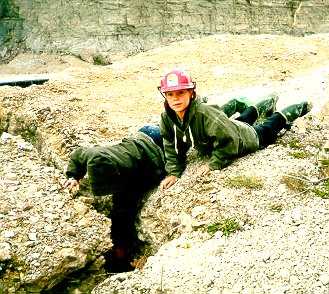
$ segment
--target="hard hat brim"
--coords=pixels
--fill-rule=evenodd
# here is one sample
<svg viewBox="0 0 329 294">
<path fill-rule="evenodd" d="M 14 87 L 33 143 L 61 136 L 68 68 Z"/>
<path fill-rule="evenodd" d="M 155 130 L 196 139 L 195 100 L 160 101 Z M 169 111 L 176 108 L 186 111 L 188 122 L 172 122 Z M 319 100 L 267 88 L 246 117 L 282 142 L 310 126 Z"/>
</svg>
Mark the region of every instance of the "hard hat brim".
<svg viewBox="0 0 329 294">
<path fill-rule="evenodd" d="M 195 82 L 190 83 L 185 85 L 180 85 L 168 87 L 158 87 L 159 90 L 164 93 L 172 91 L 174 91 L 186 89 L 194 89 L 195 87 Z"/>
</svg>

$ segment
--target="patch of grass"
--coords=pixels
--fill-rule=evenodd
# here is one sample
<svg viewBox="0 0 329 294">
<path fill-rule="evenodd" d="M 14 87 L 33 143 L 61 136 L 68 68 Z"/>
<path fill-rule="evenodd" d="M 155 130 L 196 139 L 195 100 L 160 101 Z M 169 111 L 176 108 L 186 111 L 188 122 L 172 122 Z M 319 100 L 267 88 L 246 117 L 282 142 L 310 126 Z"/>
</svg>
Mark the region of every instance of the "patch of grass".
<svg viewBox="0 0 329 294">
<path fill-rule="evenodd" d="M 325 180 L 327 181 L 324 181 L 323 186 L 326 190 L 329 190 L 329 180 Z"/>
<path fill-rule="evenodd" d="M 97 54 L 93 56 L 93 63 L 96 65 L 108 65 L 112 63 L 107 59 L 109 58 L 107 58 L 101 54 Z"/>
<path fill-rule="evenodd" d="M 309 145 L 318 149 L 321 150 L 322 146 L 323 146 L 323 142 L 317 141 L 311 141 L 309 144 Z"/>
<path fill-rule="evenodd" d="M 242 188 L 259 189 L 263 187 L 264 185 L 264 183 L 262 179 L 258 177 L 254 176 L 249 176 L 241 175 L 236 177 L 228 178 L 225 182 L 225 183 L 228 187 L 235 188 Z"/>
<path fill-rule="evenodd" d="M 105 65 L 103 57 L 99 55 L 97 55 L 93 57 L 94 64 L 97 65 Z"/>
<path fill-rule="evenodd" d="M 241 229 L 241 227 L 239 223 L 233 218 L 226 218 L 228 219 L 224 219 L 221 221 L 207 226 L 207 232 L 211 235 L 213 236 L 217 231 L 222 231 L 222 232 L 224 236 L 228 236 L 233 233 L 240 229 Z"/>
<path fill-rule="evenodd" d="M 274 212 L 281 212 L 283 209 L 283 204 L 279 203 L 273 203 L 269 205 L 269 209 Z"/>
<path fill-rule="evenodd" d="M 317 196 L 323 199 L 329 199 L 329 180 L 325 181 L 320 187 L 317 188 L 314 188 L 313 191 Z"/>
<path fill-rule="evenodd" d="M 307 158 L 311 156 L 311 154 L 307 152 L 302 150 L 298 150 L 298 151 L 289 152 L 289 155 L 295 158 L 299 159 L 303 159 Z"/>
<path fill-rule="evenodd" d="M 17 128 L 16 132 L 19 133 L 24 140 L 29 142 L 34 145 L 36 144 L 37 138 L 37 122 L 32 119 L 26 119 L 22 117 L 15 117 Z"/>
<path fill-rule="evenodd" d="M 295 149 L 299 149 L 301 146 L 301 144 L 299 140 L 295 138 L 293 138 L 289 141 L 288 145 L 289 147 Z"/>
<path fill-rule="evenodd" d="M 303 180 L 298 178 L 298 176 L 294 177 L 287 176 L 283 176 L 281 180 L 289 189 L 297 192 L 301 192 L 305 191 L 308 187 L 307 182 L 303 181 Z"/>
<path fill-rule="evenodd" d="M 313 192 L 319 197 L 323 199 L 329 199 L 329 192 L 328 190 L 318 189 L 320 188 L 317 188 L 313 189 Z"/>
</svg>

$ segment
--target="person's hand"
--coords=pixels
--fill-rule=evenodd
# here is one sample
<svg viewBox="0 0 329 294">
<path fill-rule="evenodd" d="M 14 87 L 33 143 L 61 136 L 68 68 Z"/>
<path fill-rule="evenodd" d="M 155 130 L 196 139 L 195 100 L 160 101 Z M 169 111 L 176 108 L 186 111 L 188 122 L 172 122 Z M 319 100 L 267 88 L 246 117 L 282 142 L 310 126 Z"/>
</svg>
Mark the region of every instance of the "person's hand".
<svg viewBox="0 0 329 294">
<path fill-rule="evenodd" d="M 198 178 L 200 176 L 204 176 L 206 175 L 211 171 L 208 165 L 204 165 L 198 170 L 197 174 Z"/>
<path fill-rule="evenodd" d="M 78 191 L 79 189 L 79 183 L 76 179 L 72 178 L 67 179 L 64 183 L 63 186 L 64 189 L 68 189 L 70 192 L 74 193 Z"/>
<path fill-rule="evenodd" d="M 177 177 L 172 175 L 168 176 L 160 183 L 160 189 L 163 190 L 170 188 L 170 187 L 176 183 L 177 179 Z"/>
</svg>

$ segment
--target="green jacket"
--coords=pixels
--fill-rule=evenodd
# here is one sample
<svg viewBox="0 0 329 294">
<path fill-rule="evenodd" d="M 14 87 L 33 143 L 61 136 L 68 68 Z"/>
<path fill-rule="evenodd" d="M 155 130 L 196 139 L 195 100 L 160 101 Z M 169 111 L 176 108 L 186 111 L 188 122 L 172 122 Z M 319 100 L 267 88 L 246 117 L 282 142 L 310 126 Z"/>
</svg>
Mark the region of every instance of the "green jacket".
<svg viewBox="0 0 329 294">
<path fill-rule="evenodd" d="M 164 157 L 161 148 L 148 136 L 139 131 L 135 137 L 123 139 L 121 143 L 115 145 L 103 147 L 99 146 L 86 148 L 82 147 L 77 148 L 71 155 L 66 172 L 68 178 L 72 177 L 78 180 L 82 179 L 88 172 L 88 177 L 92 190 L 95 195 L 105 195 L 124 191 L 125 189 L 133 188 L 137 189 L 147 185 L 156 184 L 163 178 L 165 173 L 164 164 Z"/>
<path fill-rule="evenodd" d="M 220 169 L 226 166 L 236 158 L 247 153 L 256 151 L 259 147 L 259 140 L 254 128 L 247 124 L 239 121 L 230 119 L 215 105 L 207 105 L 203 103 L 197 98 L 191 101 L 188 111 L 185 113 L 183 122 L 181 122 L 174 111 L 165 103 L 165 111 L 161 116 L 160 131 L 163 138 L 164 147 L 166 162 L 166 170 L 169 175 L 180 176 L 185 169 L 186 153 L 191 146 L 196 148 L 202 154 L 210 156 L 209 166 L 211 170 Z"/>
</svg>

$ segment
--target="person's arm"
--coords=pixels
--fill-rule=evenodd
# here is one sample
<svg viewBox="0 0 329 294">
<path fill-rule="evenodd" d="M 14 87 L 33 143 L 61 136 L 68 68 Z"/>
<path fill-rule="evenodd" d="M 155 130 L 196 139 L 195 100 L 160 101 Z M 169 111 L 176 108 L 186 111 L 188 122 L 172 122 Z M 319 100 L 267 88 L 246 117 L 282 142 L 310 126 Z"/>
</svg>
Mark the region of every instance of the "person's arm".
<svg viewBox="0 0 329 294">
<path fill-rule="evenodd" d="M 168 175 L 172 175 L 178 177 L 180 177 L 184 170 L 186 166 L 186 155 L 183 150 L 176 150 L 175 145 L 175 140 L 174 136 L 175 136 L 173 128 L 168 120 L 162 115 L 160 123 L 160 129 L 161 135 L 163 139 L 164 150 L 166 165 L 165 163 L 165 168 Z M 178 155 L 177 151 L 180 153 Z"/>
<path fill-rule="evenodd" d="M 78 190 L 79 188 L 79 180 L 83 178 L 85 176 L 87 168 L 87 161 L 84 157 L 83 155 L 86 148 L 81 147 L 74 150 L 70 156 L 70 159 L 65 173 L 67 178 L 63 185 L 64 190 L 65 188 L 69 189 L 69 191 Z"/>
<path fill-rule="evenodd" d="M 66 188 L 70 191 L 80 190 L 79 189 L 79 181 L 73 178 L 70 178 L 68 179 L 64 182 L 63 187 L 65 190 Z"/>
<path fill-rule="evenodd" d="M 172 142 L 165 138 L 163 138 L 164 150 L 166 163 L 165 166 L 166 171 L 168 175 L 172 175 L 178 177 L 180 177 L 184 170 L 185 170 L 186 164 L 186 154 L 177 154 L 176 149 L 175 151 L 175 146 L 174 142 Z"/>
<path fill-rule="evenodd" d="M 211 153 L 211 157 L 209 163 L 209 169 L 212 170 L 222 169 L 231 163 L 239 154 L 239 131 L 235 124 L 222 112 L 217 110 L 208 112 L 204 119 L 204 124 L 206 132 L 213 142 L 213 149 Z"/>
<path fill-rule="evenodd" d="M 161 183 L 160 186 L 161 189 L 167 189 L 173 185 L 181 175 L 185 168 L 186 164 L 186 154 L 177 154 L 175 147 L 173 130 L 171 128 L 169 122 L 162 117 L 160 124 L 160 129 L 161 135 L 163 139 L 164 150 L 166 165 L 165 163 L 165 168 L 168 175 Z"/>
<path fill-rule="evenodd" d="M 79 147 L 71 153 L 69 162 L 65 173 L 67 178 L 73 178 L 77 180 L 78 180 L 82 179 L 85 175 L 87 171 L 87 159 L 85 155 L 85 152 L 87 148 L 83 147 Z"/>
</svg>

